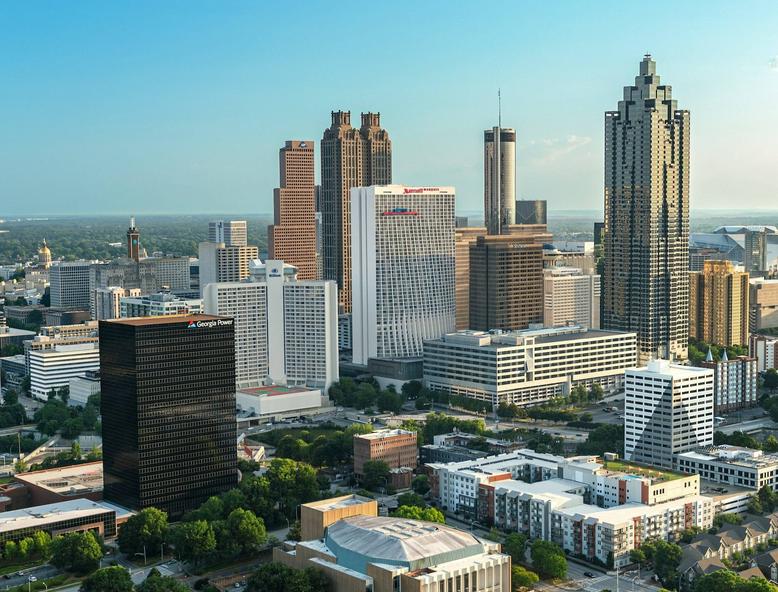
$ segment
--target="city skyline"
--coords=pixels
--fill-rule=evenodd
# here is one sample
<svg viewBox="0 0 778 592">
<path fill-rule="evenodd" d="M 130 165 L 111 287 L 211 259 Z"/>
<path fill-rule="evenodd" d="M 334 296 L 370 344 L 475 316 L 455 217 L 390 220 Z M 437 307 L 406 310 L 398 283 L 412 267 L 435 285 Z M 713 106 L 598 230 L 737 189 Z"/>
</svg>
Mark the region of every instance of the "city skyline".
<svg viewBox="0 0 778 592">
<path fill-rule="evenodd" d="M 778 47 L 771 35 L 778 24 L 778 9 L 765 2 L 750 2 L 750 10 L 718 3 L 700 21 L 694 6 L 674 6 L 674 18 L 697 23 L 680 37 L 674 27 L 645 29 L 637 42 L 629 31 L 639 9 L 612 10 L 604 20 L 588 7 L 533 7 L 505 4 L 499 8 L 503 22 L 514 23 L 515 35 L 501 36 L 497 44 L 475 43 L 493 22 L 493 14 L 465 8 L 440 12 L 435 4 L 350 11 L 351 24 L 404 31 L 406 43 L 371 44 L 364 53 L 356 37 L 310 42 L 312 31 L 323 30 L 341 17 L 316 5 L 303 15 L 244 4 L 231 10 L 182 10 L 176 3 L 146 11 L 144 4 L 103 6 L 86 2 L 65 11 L 18 5 L 8 13 L 0 66 L 12 83 L 0 103 L 6 114 L 4 215 L 85 213 L 95 211 L 154 213 L 175 212 L 183 203 L 201 212 L 272 212 L 272 189 L 277 185 L 277 148 L 288 137 L 320 138 L 332 110 L 378 111 L 394 142 L 394 178 L 408 184 L 433 182 L 457 187 L 458 211 L 479 211 L 482 197 L 482 132 L 496 123 L 498 87 L 502 89 L 502 125 L 517 129 L 517 198 L 549 200 L 549 211 L 602 207 L 602 113 L 612 105 L 612 91 L 646 51 L 653 54 L 663 74 L 679 88 L 678 98 L 693 112 L 691 198 L 699 207 L 730 208 L 732 198 L 753 209 L 770 207 L 778 184 L 770 172 L 778 115 L 762 105 L 778 88 Z M 354 73 L 371 66 L 377 83 L 368 83 L 360 76 L 328 77 L 322 74 L 329 62 L 346 55 Z M 734 49 L 721 39 L 745 37 L 750 41 Z M 406 28 L 408 22 L 436 22 L 436 27 Z M 737 136 L 739 149 L 734 154 L 728 141 Z M 284 47 L 284 60 L 274 59 L 278 47 Z M 728 108 L 737 95 L 738 109 Z"/>
</svg>

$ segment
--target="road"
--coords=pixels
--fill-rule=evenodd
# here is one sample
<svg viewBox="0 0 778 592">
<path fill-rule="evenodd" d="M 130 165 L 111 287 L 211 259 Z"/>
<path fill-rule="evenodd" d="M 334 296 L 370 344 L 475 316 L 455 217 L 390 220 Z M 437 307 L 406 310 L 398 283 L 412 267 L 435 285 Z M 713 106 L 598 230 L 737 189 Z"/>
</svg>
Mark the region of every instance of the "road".
<svg viewBox="0 0 778 592">
<path fill-rule="evenodd" d="M 637 578 L 636 572 L 631 572 L 619 575 L 618 587 L 614 572 L 604 573 L 598 568 L 568 562 L 568 581 L 556 584 L 541 582 L 536 585 L 536 590 L 546 592 L 574 591 L 589 592 L 599 592 L 606 590 L 624 592 L 657 592 L 659 588 L 648 580 Z M 594 577 L 584 575 L 585 571 L 591 573 Z"/>
<path fill-rule="evenodd" d="M 0 585 L 5 589 L 25 584 L 27 584 L 29 576 L 33 576 L 36 577 L 38 581 L 53 577 L 61 573 L 59 569 L 48 564 L 23 570 L 24 575 L 20 576 L 13 574 L 6 574 L 10 577 L 3 576 L 2 580 L 0 580 Z"/>
<path fill-rule="evenodd" d="M 762 429 L 769 429 L 778 430 L 778 425 L 769 416 L 727 425 L 720 425 L 716 430 L 728 435 L 730 435 L 737 431 L 742 431 L 748 433 L 756 432 Z"/>
</svg>

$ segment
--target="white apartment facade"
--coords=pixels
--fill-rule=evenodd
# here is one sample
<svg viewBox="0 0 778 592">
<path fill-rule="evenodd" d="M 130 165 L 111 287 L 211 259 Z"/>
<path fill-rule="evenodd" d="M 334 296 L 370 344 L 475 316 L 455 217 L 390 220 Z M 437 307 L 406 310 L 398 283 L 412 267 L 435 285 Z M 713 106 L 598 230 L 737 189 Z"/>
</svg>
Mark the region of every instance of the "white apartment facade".
<svg viewBox="0 0 778 592">
<path fill-rule="evenodd" d="M 251 262 L 251 281 L 209 284 L 204 293 L 205 313 L 232 316 L 236 321 L 236 382 L 239 387 L 259 386 L 268 382 L 279 385 L 302 385 L 326 389 L 339 378 L 338 361 L 338 334 L 337 287 L 333 281 L 297 281 L 296 268 L 281 261 L 269 260 L 264 263 L 257 261 Z"/>
<path fill-rule="evenodd" d="M 544 326 L 549 327 L 563 326 L 571 323 L 594 329 L 600 329 L 600 275 L 585 275 L 581 269 L 573 267 L 554 267 L 544 270 Z"/>
<path fill-rule="evenodd" d="M 120 298 L 120 318 L 156 316 L 165 316 L 183 314 L 200 314 L 204 312 L 203 300 L 198 298 L 192 299 L 180 298 L 168 292 L 142 296 L 138 294 Z"/>
<path fill-rule="evenodd" d="M 199 260 L 199 272 L 200 294 L 204 295 L 207 284 L 218 282 L 239 282 L 249 277 L 250 273 L 249 266 L 250 262 L 258 258 L 258 249 L 254 246 L 230 246 L 220 242 L 204 242 L 199 244 L 198 252 Z"/>
<path fill-rule="evenodd" d="M 366 366 L 369 358 L 397 358 L 418 357 L 422 356 L 424 340 L 438 338 L 455 329 L 454 255 L 455 191 L 453 187 L 408 187 L 400 185 L 351 188 L 352 270 L 352 350 L 354 363 Z"/>
<path fill-rule="evenodd" d="M 624 370 L 637 362 L 636 334 L 612 331 L 588 330 L 579 326 L 557 328 L 489 333 L 477 331 L 463 331 L 447 334 L 439 339 L 426 341 L 424 345 L 424 381 L 427 388 L 487 401 L 495 405 L 503 402 L 521 405 L 535 404 L 557 396 L 568 394 L 575 385 L 600 384 L 607 392 L 621 387 Z"/>
<path fill-rule="evenodd" d="M 121 314 L 121 300 L 126 297 L 138 297 L 142 294 L 140 288 L 127 288 L 112 286 L 105 288 L 98 288 L 93 291 L 94 311 L 94 316 L 95 320 L 108 320 L 120 318 Z"/>
<path fill-rule="evenodd" d="M 50 295 L 50 303 L 52 307 L 71 309 L 90 309 L 90 272 L 91 262 L 82 260 L 69 262 L 58 262 L 49 269 Z"/>
<path fill-rule="evenodd" d="M 714 410 L 714 372 L 710 369 L 677 365 L 665 360 L 651 360 L 646 367 L 628 369 L 625 373 L 625 432 L 624 459 L 672 469 L 677 454 L 713 444 Z"/>
<path fill-rule="evenodd" d="M 749 350 L 750 356 L 757 359 L 757 371 L 764 372 L 769 369 L 778 368 L 778 337 L 769 336 L 758 334 L 752 334 L 749 339 Z"/>
<path fill-rule="evenodd" d="M 208 233 L 208 242 L 217 243 L 223 243 L 227 246 L 247 246 L 247 222 L 235 220 L 229 221 L 218 220 L 209 222 Z"/>
<path fill-rule="evenodd" d="M 99 371 L 100 366 L 99 353 L 99 345 L 95 343 L 85 343 L 74 345 L 61 345 L 45 350 L 29 350 L 30 389 L 32 396 L 40 400 L 47 400 L 49 392 L 53 389 L 68 386 L 71 378 L 84 375 L 88 371 Z"/>
<path fill-rule="evenodd" d="M 681 453 L 677 457 L 677 470 L 682 472 L 695 474 L 708 480 L 750 489 L 758 490 L 765 485 L 774 491 L 778 491 L 778 454 L 766 454 L 761 450 L 747 448 L 729 445 L 721 445 L 703 449 Z"/>
</svg>

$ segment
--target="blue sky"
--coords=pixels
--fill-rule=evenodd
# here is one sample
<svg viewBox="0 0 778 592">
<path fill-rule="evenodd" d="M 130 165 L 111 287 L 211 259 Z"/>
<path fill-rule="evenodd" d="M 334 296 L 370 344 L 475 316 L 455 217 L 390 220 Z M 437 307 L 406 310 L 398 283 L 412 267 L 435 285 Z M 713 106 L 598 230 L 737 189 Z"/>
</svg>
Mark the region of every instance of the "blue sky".
<svg viewBox="0 0 778 592">
<path fill-rule="evenodd" d="M 403 184 L 455 184 L 460 210 L 479 210 L 482 203 L 482 131 L 496 122 L 496 88 L 503 88 L 503 124 L 518 129 L 518 190 L 521 198 L 548 199 L 550 210 L 602 208 L 602 112 L 615 107 L 624 86 L 632 82 L 644 52 L 653 53 L 663 83 L 671 84 L 680 107 L 692 111 L 692 208 L 778 208 L 778 2 L 716 2 L 448 2 L 442 1 L 342 2 L 136 1 L 8 2 L 0 7 L 0 214 L 270 212 L 278 174 L 277 150 L 287 138 L 312 139 L 318 141 L 333 109 L 378 110 L 394 142 L 394 179 Z"/>
</svg>

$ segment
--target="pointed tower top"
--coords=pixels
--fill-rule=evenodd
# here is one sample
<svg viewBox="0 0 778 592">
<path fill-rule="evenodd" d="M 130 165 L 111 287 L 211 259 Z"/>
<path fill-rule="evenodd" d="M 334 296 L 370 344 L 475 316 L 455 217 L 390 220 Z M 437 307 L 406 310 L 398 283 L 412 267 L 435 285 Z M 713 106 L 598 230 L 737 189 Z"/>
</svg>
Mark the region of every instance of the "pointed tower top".
<svg viewBox="0 0 778 592">
<path fill-rule="evenodd" d="M 721 361 L 724 362 L 728 361 L 728 357 L 726 347 L 722 349 Z"/>
<path fill-rule="evenodd" d="M 712 352 L 710 346 L 706 357 L 706 362 L 713 362 L 713 357 Z"/>
</svg>

